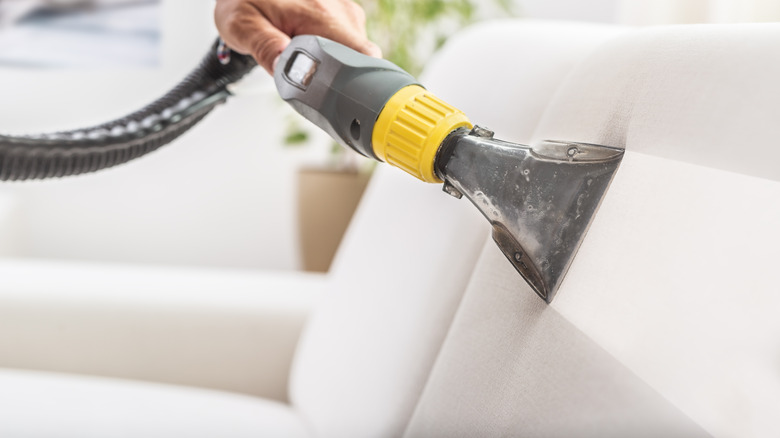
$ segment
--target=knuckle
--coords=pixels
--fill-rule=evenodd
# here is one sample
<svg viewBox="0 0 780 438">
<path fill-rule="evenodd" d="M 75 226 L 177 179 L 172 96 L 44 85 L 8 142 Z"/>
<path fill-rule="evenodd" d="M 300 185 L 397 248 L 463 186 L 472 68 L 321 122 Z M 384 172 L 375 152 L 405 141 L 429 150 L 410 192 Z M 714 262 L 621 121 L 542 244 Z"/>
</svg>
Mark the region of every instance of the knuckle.
<svg viewBox="0 0 780 438">
<path fill-rule="evenodd" d="M 238 6 L 225 4 L 221 7 L 222 3 L 218 3 L 215 9 L 215 18 L 218 30 L 222 33 L 237 38 L 244 38 L 251 32 L 254 15 L 252 10 L 248 9 L 246 4 L 242 4 Z"/>
<path fill-rule="evenodd" d="M 307 10 L 315 16 L 320 16 L 326 14 L 331 14 L 331 6 L 324 0 L 308 0 Z"/>
<path fill-rule="evenodd" d="M 352 1 L 348 1 L 347 4 L 350 11 L 355 20 L 363 23 L 366 19 L 366 15 L 365 11 L 361 6 L 356 3 Z"/>
<path fill-rule="evenodd" d="M 219 17 L 218 16 L 217 25 L 219 30 L 230 35 L 237 36 L 241 35 L 243 32 L 243 21 L 240 14 L 235 11 L 232 11 L 224 13 Z"/>
<path fill-rule="evenodd" d="M 274 60 L 280 51 L 278 48 L 284 45 L 284 41 L 280 38 L 266 35 L 261 35 L 252 44 L 251 50 L 258 62 L 266 68 L 270 69 Z"/>
</svg>

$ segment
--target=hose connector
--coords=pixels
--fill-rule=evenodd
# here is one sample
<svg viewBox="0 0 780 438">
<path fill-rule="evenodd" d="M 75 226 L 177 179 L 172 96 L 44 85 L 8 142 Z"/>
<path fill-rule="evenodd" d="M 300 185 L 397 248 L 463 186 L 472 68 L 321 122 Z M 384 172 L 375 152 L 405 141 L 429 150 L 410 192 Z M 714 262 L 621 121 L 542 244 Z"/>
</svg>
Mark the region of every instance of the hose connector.
<svg viewBox="0 0 780 438">
<path fill-rule="evenodd" d="M 472 129 L 472 125 L 463 112 L 446 103 L 418 85 L 410 85 L 403 88 L 390 98 L 376 120 L 372 136 L 372 144 L 375 155 L 381 160 L 401 169 L 423 181 L 433 183 L 442 183 L 434 171 L 434 164 L 439 147 L 450 133 L 460 128 Z"/>
</svg>

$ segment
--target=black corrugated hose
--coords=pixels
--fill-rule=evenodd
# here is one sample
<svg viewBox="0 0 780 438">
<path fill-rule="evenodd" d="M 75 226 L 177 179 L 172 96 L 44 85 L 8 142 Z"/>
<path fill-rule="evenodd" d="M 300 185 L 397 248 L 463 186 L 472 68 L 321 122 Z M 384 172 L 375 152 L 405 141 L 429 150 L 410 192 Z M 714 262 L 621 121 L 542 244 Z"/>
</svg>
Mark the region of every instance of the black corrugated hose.
<svg viewBox="0 0 780 438">
<path fill-rule="evenodd" d="M 239 80 L 257 65 L 253 58 L 233 52 L 227 58 L 216 55 L 220 44 L 218 40 L 196 69 L 174 88 L 162 97 L 140 110 L 120 119 L 89 128 L 38 135 L 16 136 L 0 135 L 0 181 L 15 181 L 59 177 L 92 172 L 124 163 L 148 153 L 174 140 L 201 120 L 217 105 L 224 102 L 230 95 L 227 89 L 228 85 Z"/>
</svg>

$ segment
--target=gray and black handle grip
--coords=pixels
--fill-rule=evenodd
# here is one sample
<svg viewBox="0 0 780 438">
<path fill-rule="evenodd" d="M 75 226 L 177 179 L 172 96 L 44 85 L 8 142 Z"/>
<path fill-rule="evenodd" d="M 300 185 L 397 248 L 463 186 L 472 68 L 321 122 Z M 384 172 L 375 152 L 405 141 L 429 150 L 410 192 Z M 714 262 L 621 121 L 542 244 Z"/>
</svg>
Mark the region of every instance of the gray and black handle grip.
<svg viewBox="0 0 780 438">
<path fill-rule="evenodd" d="M 367 157 L 378 159 L 373 149 L 371 141 L 375 123 L 386 103 L 401 89 L 410 85 L 419 85 L 415 78 L 391 62 L 362 54 L 333 41 L 312 35 L 301 35 L 294 38 L 280 57 L 275 70 L 274 78 L 279 95 L 297 111 L 326 132 L 340 143 Z"/>
</svg>

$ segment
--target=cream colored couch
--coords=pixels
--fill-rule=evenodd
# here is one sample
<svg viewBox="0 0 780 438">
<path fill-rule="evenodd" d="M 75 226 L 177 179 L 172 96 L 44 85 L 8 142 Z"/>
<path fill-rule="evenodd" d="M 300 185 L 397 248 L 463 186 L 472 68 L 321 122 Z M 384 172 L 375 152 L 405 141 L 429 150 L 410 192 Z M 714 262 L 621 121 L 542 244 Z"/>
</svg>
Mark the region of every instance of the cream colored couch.
<svg viewBox="0 0 780 438">
<path fill-rule="evenodd" d="M 422 81 L 503 139 L 526 143 L 545 138 L 606 144 L 627 148 L 625 160 L 555 301 L 548 307 L 528 288 L 488 238 L 488 225 L 474 209 L 391 168 L 379 168 L 328 276 L 150 269 L 7 260 L 0 264 L 0 367 L 0 437 L 258 436 L 367 437 L 538 436 L 778 436 L 780 396 L 780 183 L 780 25 L 694 26 L 638 30 L 583 24 L 506 21 L 481 24 L 456 36 L 428 66 Z"/>
</svg>

